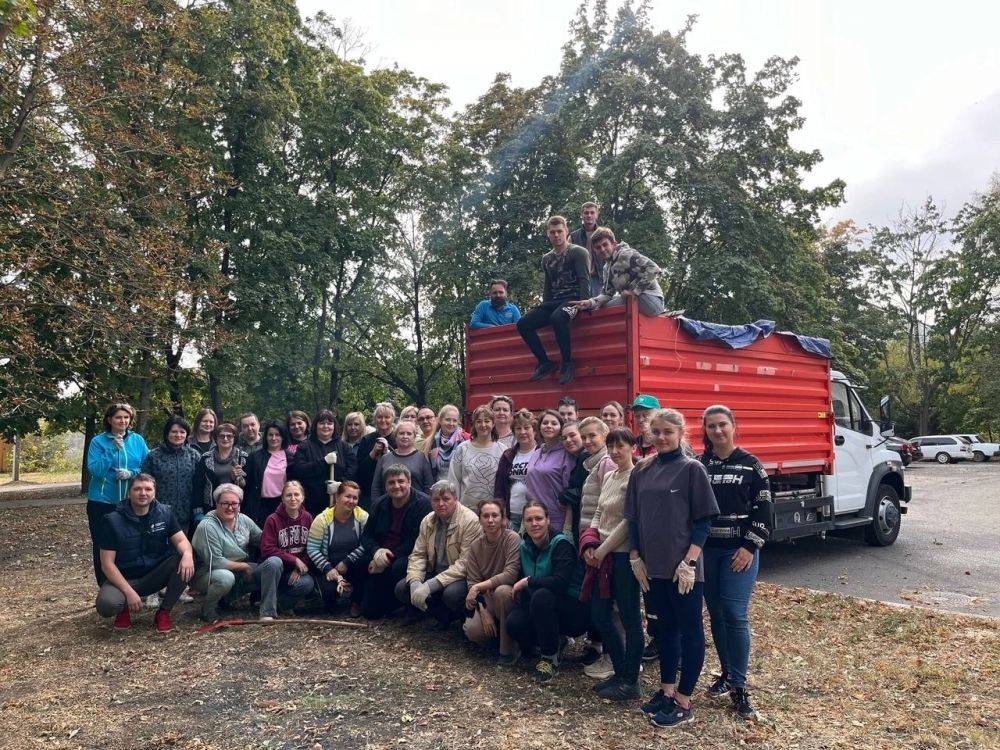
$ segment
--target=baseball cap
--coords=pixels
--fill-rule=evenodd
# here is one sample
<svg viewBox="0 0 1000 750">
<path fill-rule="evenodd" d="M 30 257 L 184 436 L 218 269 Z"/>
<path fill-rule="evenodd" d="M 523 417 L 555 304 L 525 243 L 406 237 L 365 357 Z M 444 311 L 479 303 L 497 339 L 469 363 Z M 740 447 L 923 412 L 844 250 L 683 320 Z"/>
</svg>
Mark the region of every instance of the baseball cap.
<svg viewBox="0 0 1000 750">
<path fill-rule="evenodd" d="M 632 404 L 632 408 L 655 409 L 661 408 L 660 404 L 657 398 L 654 396 L 646 394 L 638 394 L 635 398 Z"/>
</svg>

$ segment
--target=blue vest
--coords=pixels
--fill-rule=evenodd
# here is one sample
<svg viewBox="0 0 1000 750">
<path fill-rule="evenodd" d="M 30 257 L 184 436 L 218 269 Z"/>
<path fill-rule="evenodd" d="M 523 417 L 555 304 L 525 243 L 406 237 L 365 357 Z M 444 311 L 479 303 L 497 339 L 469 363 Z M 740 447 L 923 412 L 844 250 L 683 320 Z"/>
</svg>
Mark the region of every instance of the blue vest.
<svg viewBox="0 0 1000 750">
<path fill-rule="evenodd" d="M 179 528 L 170 508 L 154 500 L 146 516 L 137 517 L 127 500 L 119 505 L 116 510 L 104 517 L 104 535 L 100 543 L 101 549 L 112 549 L 116 551 L 115 564 L 126 579 L 137 579 L 149 572 L 166 558 L 174 554 L 175 550 L 169 539 Z"/>
</svg>

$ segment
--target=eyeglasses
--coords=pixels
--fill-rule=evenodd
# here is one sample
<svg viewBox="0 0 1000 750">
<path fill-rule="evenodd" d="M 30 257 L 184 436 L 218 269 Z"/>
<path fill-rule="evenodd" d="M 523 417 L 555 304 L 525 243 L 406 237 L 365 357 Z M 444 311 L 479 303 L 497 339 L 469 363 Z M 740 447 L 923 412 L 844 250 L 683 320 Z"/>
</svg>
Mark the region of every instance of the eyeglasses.
<svg viewBox="0 0 1000 750">
<path fill-rule="evenodd" d="M 225 433 L 220 433 L 217 438 L 217 440 L 232 440 L 236 437 L 232 434 L 227 432 Z"/>
<path fill-rule="evenodd" d="M 220 502 L 216 505 L 219 507 L 232 508 L 237 508 L 241 505 L 239 501 L 231 501 L 227 502 Z"/>
</svg>

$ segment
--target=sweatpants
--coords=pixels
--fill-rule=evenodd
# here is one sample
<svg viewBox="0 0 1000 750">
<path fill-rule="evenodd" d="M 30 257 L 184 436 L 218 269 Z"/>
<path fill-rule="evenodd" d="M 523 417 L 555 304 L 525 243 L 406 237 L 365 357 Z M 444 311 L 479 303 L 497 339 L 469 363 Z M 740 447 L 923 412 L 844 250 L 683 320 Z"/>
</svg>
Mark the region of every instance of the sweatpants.
<svg viewBox="0 0 1000 750">
<path fill-rule="evenodd" d="M 612 597 L 600 599 L 597 585 L 592 589 L 590 597 L 591 617 L 602 638 L 604 652 L 609 655 L 617 677 L 630 684 L 638 681 L 640 664 L 644 645 L 640 607 L 640 587 L 632 572 L 628 553 L 616 552 L 613 556 L 612 585 Z M 616 604 L 624 629 L 624 639 L 615 624 L 613 615 Z"/>
<path fill-rule="evenodd" d="M 523 597 L 507 617 L 507 629 L 511 637 L 519 643 L 522 653 L 528 654 L 536 644 L 542 655 L 555 660 L 558 654 L 560 636 L 578 637 L 587 631 L 589 623 L 588 606 L 575 597 L 564 594 L 558 594 L 548 589 L 539 589 L 529 595 L 528 591 L 521 592 L 520 597 L 528 595 L 527 602 Z"/>
<path fill-rule="evenodd" d="M 537 332 L 538 329 L 551 325 L 553 330 L 563 363 L 571 361 L 570 323 L 572 319 L 562 308 L 568 306 L 571 300 L 556 301 L 544 302 L 528 311 L 516 324 L 519 333 L 540 364 L 550 361 Z"/>
<path fill-rule="evenodd" d="M 279 595 L 282 600 L 283 608 L 290 605 L 291 600 L 305 598 L 311 595 L 315 589 L 315 583 L 313 579 L 308 573 L 302 575 L 293 583 L 289 582 L 290 571 L 286 572 L 283 561 L 277 555 L 266 558 L 257 568 L 254 574 L 259 578 L 261 591 L 260 616 L 277 616 L 278 603 Z"/>
<path fill-rule="evenodd" d="M 511 585 L 501 585 L 492 591 L 484 594 L 487 610 L 494 620 L 496 636 L 499 640 L 499 654 L 508 656 L 514 654 L 514 642 L 507 630 L 507 619 L 514 602 L 514 595 Z M 487 644 L 491 639 L 486 634 L 483 626 L 480 607 L 477 607 L 473 615 L 465 620 L 463 627 L 464 634 L 470 641 L 480 644 Z"/>
<path fill-rule="evenodd" d="M 465 615 L 464 603 L 468 590 L 467 582 L 462 579 L 446 586 L 441 590 L 430 595 L 426 601 L 427 608 L 426 614 L 434 618 L 444 625 Z M 409 609 L 417 609 L 411 604 L 410 591 L 410 583 L 404 579 L 396 583 L 395 594 L 397 600 Z"/>
<path fill-rule="evenodd" d="M 261 579 L 258 570 L 259 566 L 250 562 L 253 572 L 249 580 L 243 574 L 220 568 L 200 575 L 193 581 L 193 587 L 204 594 L 202 609 L 202 618 L 209 621 L 218 619 L 218 604 L 225 598 L 227 602 L 232 602 L 249 593 L 260 590 Z"/>
<path fill-rule="evenodd" d="M 337 592 L 338 581 L 328 581 L 324 574 L 317 574 L 317 582 L 323 599 L 324 607 L 327 612 L 333 612 L 342 597 L 349 597 L 351 604 L 359 604 L 362 600 L 368 575 L 366 567 L 360 565 L 349 567 L 344 577 L 351 585 L 350 592 L 342 595 Z"/>
<path fill-rule="evenodd" d="M 166 587 L 159 608 L 168 611 L 172 609 L 187 585 L 177 572 L 181 557 L 177 552 L 167 557 L 141 577 L 133 579 L 125 579 L 141 598 L 157 592 Z M 95 605 L 98 613 L 103 617 L 116 617 L 127 605 L 125 594 L 109 581 L 105 580 L 99 590 Z"/>
<path fill-rule="evenodd" d="M 392 561 L 391 565 L 382 572 L 375 574 L 369 573 L 365 585 L 361 601 L 362 613 L 366 619 L 378 619 L 389 616 L 400 606 L 394 592 L 396 584 L 406 576 L 408 557 L 400 557 Z"/>
<path fill-rule="evenodd" d="M 98 540 L 102 530 L 104 517 L 115 510 L 116 504 L 88 500 L 86 504 L 88 527 L 92 542 L 93 565 L 96 579 L 99 587 L 104 584 L 106 577 L 101 569 Z"/>
<path fill-rule="evenodd" d="M 695 583 L 693 590 L 686 594 L 679 594 L 677 583 L 667 579 L 650 579 L 649 600 L 658 616 L 660 650 L 659 654 L 661 683 L 674 685 L 680 668 L 680 681 L 677 685 L 677 691 L 684 695 L 692 695 L 702 670 L 705 653 L 705 641 L 702 617 L 703 583 Z"/>
</svg>

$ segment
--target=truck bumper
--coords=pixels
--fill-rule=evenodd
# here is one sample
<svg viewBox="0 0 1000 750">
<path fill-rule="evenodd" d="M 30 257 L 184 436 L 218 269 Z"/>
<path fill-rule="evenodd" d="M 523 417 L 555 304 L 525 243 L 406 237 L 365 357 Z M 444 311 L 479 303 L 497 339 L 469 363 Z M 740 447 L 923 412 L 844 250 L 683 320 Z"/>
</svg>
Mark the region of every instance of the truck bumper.
<svg viewBox="0 0 1000 750">
<path fill-rule="evenodd" d="M 907 485 L 903 485 L 903 497 L 901 498 L 902 502 L 907 503 L 911 501 L 912 497 L 912 488 Z M 904 513 L 906 509 L 902 509 Z"/>
</svg>

